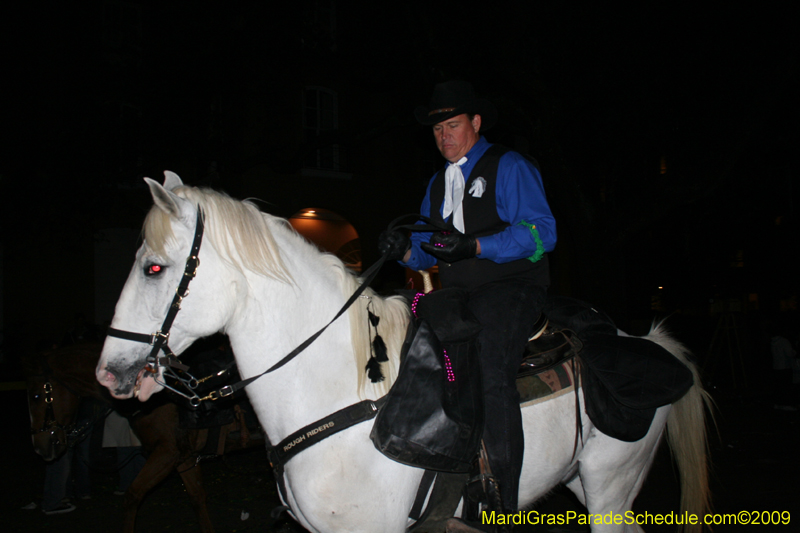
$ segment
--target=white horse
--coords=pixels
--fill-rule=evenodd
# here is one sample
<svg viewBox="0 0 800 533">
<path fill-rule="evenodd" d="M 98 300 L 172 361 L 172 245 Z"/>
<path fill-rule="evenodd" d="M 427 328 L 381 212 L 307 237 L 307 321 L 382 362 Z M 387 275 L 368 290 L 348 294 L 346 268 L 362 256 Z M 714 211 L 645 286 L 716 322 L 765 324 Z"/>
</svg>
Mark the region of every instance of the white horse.
<svg viewBox="0 0 800 533">
<path fill-rule="evenodd" d="M 146 178 L 155 203 L 144 223 L 144 240 L 117 305 L 111 328 L 149 333 L 158 331 L 178 285 L 192 242 L 199 207 L 204 215 L 206 232 L 199 255 L 201 262 L 169 335 L 170 347 L 178 354 L 199 338 L 221 331 L 228 334 L 242 378 L 260 374 L 325 324 L 334 316 L 359 283 L 335 256 L 322 253 L 292 230 L 286 221 L 260 212 L 255 206 L 211 190 L 186 187 L 176 175 L 166 171 L 164 186 Z M 597 431 L 584 411 L 581 415 L 583 427 L 576 451 L 575 394 L 569 394 L 524 408 L 525 450 L 519 497 L 520 506 L 528 507 L 561 483 L 567 485 L 592 515 L 626 514 L 639 492 L 665 429 L 680 471 L 682 491 L 682 510 L 702 517 L 708 508 L 704 403 L 708 399 L 684 348 L 657 325 L 645 338 L 659 344 L 692 369 L 695 379 L 693 388 L 678 402 L 658 409 L 648 434 L 637 442 L 621 442 Z M 247 387 L 248 396 L 273 445 L 301 428 L 353 403 L 384 396 L 397 376 L 398 356 L 410 314 L 404 301 L 396 297 L 380 298 L 369 290 L 300 355 Z M 369 437 L 372 422 L 364 422 L 338 433 L 299 453 L 285 465 L 286 504 L 297 522 L 312 532 L 403 532 L 424 470 L 394 462 L 377 451 Z M 137 395 L 142 402 L 162 388 L 143 367 L 151 346 L 122 338 L 107 337 L 97 369 L 97 379 L 119 399 Z M 375 313 L 381 317 L 380 332 L 386 341 L 390 360 L 382 365 L 387 380 L 374 384 L 364 376 L 370 340 L 366 307 L 370 300 Z M 643 531 L 637 523 L 609 524 L 594 522 L 593 532 Z"/>
</svg>

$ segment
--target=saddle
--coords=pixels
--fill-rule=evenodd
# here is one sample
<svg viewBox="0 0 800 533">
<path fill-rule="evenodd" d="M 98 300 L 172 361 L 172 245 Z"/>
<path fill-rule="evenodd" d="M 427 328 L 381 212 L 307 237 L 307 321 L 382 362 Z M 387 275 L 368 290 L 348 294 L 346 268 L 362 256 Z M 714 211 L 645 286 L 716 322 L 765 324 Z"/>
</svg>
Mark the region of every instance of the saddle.
<svg viewBox="0 0 800 533">
<path fill-rule="evenodd" d="M 533 328 L 525 349 L 525 355 L 518 371 L 518 379 L 525 376 L 535 375 L 563 363 L 578 354 L 583 349 L 583 343 L 573 331 L 553 325 L 545 313 L 541 313 Z"/>
<path fill-rule="evenodd" d="M 477 453 L 483 429 L 483 393 L 477 337 L 481 329 L 480 323 L 468 308 L 468 291 L 458 288 L 446 288 L 413 299 L 412 308 L 415 318 L 410 325 L 403 351 L 399 375 L 377 416 L 370 436 L 378 450 L 395 461 L 414 466 L 444 472 L 469 472 Z M 519 374 L 523 381 L 517 386 L 541 396 L 553 391 L 542 380 L 532 383 L 527 379 L 557 366 L 580 351 L 582 345 L 573 331 L 548 326 L 548 320 L 543 314 L 535 324 Z M 534 394 L 521 390 L 520 399 L 529 400 Z"/>
<path fill-rule="evenodd" d="M 549 297 L 544 310 L 552 322 L 559 324 L 581 338 L 582 348 L 579 356 L 580 380 L 583 391 L 586 412 L 598 430 L 616 439 L 629 442 L 636 441 L 646 436 L 657 408 L 678 401 L 691 387 L 694 381 L 691 371 L 662 346 L 648 340 L 619 334 L 613 321 L 603 312 L 580 300 L 564 297 Z"/>
</svg>

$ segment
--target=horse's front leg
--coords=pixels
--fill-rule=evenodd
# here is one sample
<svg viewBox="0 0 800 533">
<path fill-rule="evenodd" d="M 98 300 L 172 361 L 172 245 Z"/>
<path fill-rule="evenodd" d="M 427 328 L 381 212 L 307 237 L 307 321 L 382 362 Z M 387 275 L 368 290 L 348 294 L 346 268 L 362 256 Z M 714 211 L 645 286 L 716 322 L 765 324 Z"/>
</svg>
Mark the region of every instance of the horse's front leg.
<svg viewBox="0 0 800 533">
<path fill-rule="evenodd" d="M 160 482 L 164 480 L 167 476 L 177 465 L 179 458 L 179 454 L 175 447 L 167 445 L 161 445 L 152 450 L 145 464 L 124 495 L 124 502 L 123 533 L 134 533 L 135 522 L 138 508 L 145 495 Z"/>
<path fill-rule="evenodd" d="M 208 512 L 207 503 L 207 494 L 203 485 L 202 478 L 202 472 L 200 466 L 196 464 L 196 458 L 190 457 L 178 466 L 178 471 L 181 477 L 185 487 L 191 499 L 192 505 L 197 515 L 199 522 L 201 533 L 214 533 L 214 529 Z"/>
</svg>

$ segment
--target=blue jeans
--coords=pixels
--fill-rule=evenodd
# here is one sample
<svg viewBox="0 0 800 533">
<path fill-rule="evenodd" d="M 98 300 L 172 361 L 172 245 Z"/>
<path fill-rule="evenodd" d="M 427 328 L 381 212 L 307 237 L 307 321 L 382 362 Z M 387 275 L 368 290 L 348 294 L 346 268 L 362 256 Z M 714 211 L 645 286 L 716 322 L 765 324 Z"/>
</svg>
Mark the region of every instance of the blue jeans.
<svg viewBox="0 0 800 533">
<path fill-rule="evenodd" d="M 66 453 L 59 458 L 51 462 L 46 464 L 45 471 L 44 491 L 42 505 L 42 511 L 49 511 L 58 507 L 67 494 L 67 486 L 71 471 L 71 465 L 73 457 L 73 449 L 69 448 Z"/>
<path fill-rule="evenodd" d="M 76 497 L 89 496 L 91 492 L 91 482 L 89 466 L 91 437 L 92 430 L 90 428 L 82 440 L 73 447 L 68 448 L 64 455 L 46 465 L 42 507 L 45 512 L 57 508 L 65 497 Z M 93 415 L 93 402 L 84 401 L 79 408 L 76 424 L 80 426 L 85 422 L 91 420 Z"/>
<path fill-rule="evenodd" d="M 142 453 L 142 447 L 130 447 L 117 447 L 117 466 L 119 469 L 119 483 L 118 490 L 122 491 L 126 491 L 137 476 L 147 460 Z"/>
<path fill-rule="evenodd" d="M 72 464 L 72 482 L 68 489 L 68 496 L 73 497 L 83 497 L 91 495 L 90 458 L 91 429 L 84 439 L 74 447 L 74 454 Z"/>
</svg>

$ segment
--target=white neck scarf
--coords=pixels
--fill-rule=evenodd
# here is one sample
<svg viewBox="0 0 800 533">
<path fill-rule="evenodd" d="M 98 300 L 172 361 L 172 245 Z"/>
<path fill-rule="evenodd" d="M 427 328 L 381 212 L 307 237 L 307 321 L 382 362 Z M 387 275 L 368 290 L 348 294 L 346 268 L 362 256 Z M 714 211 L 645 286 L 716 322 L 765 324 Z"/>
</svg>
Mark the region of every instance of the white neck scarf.
<svg viewBox="0 0 800 533">
<path fill-rule="evenodd" d="M 467 162 L 467 157 L 462 157 L 458 162 L 449 164 L 445 171 L 445 194 L 443 210 L 443 218 L 447 219 L 450 214 L 453 213 L 452 223 L 460 232 L 465 233 L 462 204 L 465 186 L 465 180 L 460 166 Z"/>
</svg>

